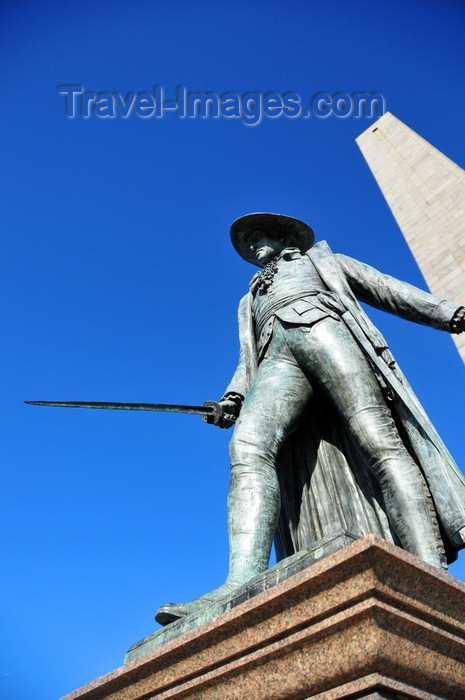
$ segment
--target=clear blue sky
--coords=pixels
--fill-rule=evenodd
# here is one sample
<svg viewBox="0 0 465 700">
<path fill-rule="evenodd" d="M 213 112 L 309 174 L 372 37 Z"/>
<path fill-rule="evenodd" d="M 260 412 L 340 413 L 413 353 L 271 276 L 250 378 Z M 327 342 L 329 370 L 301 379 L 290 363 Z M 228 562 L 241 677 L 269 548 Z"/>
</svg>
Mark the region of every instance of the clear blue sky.
<svg viewBox="0 0 465 700">
<path fill-rule="evenodd" d="M 160 84 L 172 98 L 180 83 L 192 91 L 297 93 L 308 102 L 315 93 L 380 92 L 386 100 L 386 108 L 465 168 L 464 116 L 465 8 L 462 2 L 415 0 L 409 2 L 275 1 L 162 2 L 17 0 L 2 2 L 0 27 L 2 51 L 0 132 L 2 139 L 2 372 L 1 395 L 2 534 L 0 700 L 52 700 L 121 665 L 128 646 L 157 629 L 152 616 L 162 602 L 188 600 L 223 582 L 227 567 L 226 502 L 228 479 L 227 446 L 231 433 L 208 426 L 196 417 L 154 414 L 35 408 L 23 405 L 23 400 L 58 399 L 193 403 L 220 397 L 234 370 L 238 352 L 236 307 L 254 269 L 238 257 L 228 240 L 231 221 L 249 211 L 275 211 L 303 218 L 334 248 L 420 286 L 425 284 L 354 140 L 374 121 L 367 118 L 267 118 L 254 127 L 235 119 L 180 119 L 170 112 L 162 118 L 68 119 L 57 85 L 77 84 L 92 92 L 150 92 Z M 463 438 L 465 370 L 449 336 L 377 312 L 372 317 L 390 340 L 392 349 L 460 466 L 465 466 Z M 451 574 L 465 580 L 464 556 Z"/>
</svg>

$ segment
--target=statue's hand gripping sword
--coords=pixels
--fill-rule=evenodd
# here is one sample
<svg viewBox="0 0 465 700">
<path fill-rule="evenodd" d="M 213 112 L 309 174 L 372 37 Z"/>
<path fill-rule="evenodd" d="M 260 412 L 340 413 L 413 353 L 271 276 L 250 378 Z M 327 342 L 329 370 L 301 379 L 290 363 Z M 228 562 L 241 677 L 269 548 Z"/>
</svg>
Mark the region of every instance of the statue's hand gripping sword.
<svg viewBox="0 0 465 700">
<path fill-rule="evenodd" d="M 208 423 L 212 423 L 218 425 L 222 419 L 224 419 L 234 422 L 237 418 L 224 413 L 222 407 L 216 401 L 208 401 L 199 406 L 141 403 L 125 403 L 103 402 L 58 401 L 54 402 L 46 401 L 25 401 L 26 404 L 46 406 L 87 408 L 96 409 L 129 410 L 182 413 L 199 415 Z"/>
</svg>

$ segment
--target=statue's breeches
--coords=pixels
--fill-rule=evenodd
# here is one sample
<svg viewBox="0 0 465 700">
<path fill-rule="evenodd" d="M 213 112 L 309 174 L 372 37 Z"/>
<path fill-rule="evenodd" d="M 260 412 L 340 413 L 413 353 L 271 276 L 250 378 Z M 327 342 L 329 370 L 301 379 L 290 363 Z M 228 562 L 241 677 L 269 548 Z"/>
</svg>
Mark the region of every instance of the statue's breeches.
<svg viewBox="0 0 465 700">
<path fill-rule="evenodd" d="M 425 497 L 425 483 L 419 468 L 410 455 L 400 436 L 377 380 L 365 356 L 342 321 L 326 317 L 312 326 L 294 326 L 275 320 L 272 340 L 244 401 L 230 446 L 230 455 L 233 474 L 244 469 L 270 473 L 275 467 L 277 455 L 284 441 L 300 423 L 305 409 L 316 388 L 325 395 L 356 446 L 362 458 L 378 481 L 381 487 L 389 520 L 404 548 L 436 566 L 444 565 L 444 554 L 438 529 L 431 512 L 431 501 Z"/>
</svg>

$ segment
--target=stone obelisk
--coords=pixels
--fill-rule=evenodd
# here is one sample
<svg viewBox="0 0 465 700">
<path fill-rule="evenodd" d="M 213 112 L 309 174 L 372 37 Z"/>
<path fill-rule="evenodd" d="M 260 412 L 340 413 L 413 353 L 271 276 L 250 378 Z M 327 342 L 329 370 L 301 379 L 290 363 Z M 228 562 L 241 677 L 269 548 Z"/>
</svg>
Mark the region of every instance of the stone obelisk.
<svg viewBox="0 0 465 700">
<path fill-rule="evenodd" d="M 390 113 L 386 113 L 357 138 L 357 142 L 414 256 L 431 291 L 437 296 L 465 304 L 465 171 L 398 119 Z M 465 334 L 453 337 L 462 358 L 465 362 Z"/>
</svg>

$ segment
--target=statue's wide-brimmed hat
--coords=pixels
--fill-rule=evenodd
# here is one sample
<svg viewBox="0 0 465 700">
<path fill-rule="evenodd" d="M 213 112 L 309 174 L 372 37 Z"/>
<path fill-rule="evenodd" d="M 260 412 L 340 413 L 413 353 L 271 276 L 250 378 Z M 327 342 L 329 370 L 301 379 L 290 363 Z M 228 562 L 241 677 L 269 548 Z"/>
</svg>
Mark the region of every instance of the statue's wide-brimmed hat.
<svg viewBox="0 0 465 700">
<path fill-rule="evenodd" d="M 248 238 L 250 234 L 258 230 L 283 237 L 285 242 L 298 248 L 303 253 L 313 246 L 314 240 L 313 230 L 304 222 L 295 218 L 279 214 L 258 212 L 240 217 L 233 222 L 230 232 L 232 242 L 237 252 L 248 262 L 260 266 L 249 247 Z"/>
</svg>

